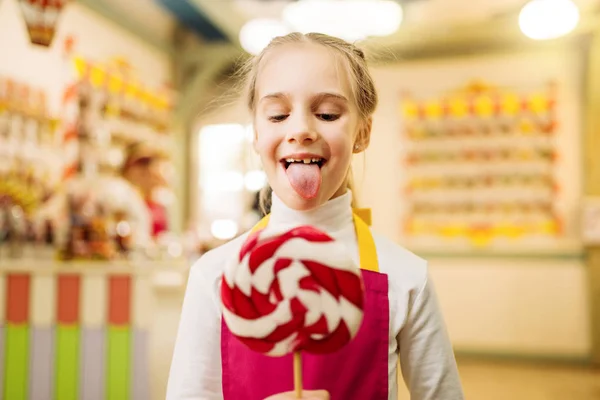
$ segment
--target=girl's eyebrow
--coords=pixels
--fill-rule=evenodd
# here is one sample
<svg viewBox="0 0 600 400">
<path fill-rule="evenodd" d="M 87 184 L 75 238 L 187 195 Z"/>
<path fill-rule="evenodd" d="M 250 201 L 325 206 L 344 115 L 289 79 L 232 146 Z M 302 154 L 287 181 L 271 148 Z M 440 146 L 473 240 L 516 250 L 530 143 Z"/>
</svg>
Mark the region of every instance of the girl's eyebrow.
<svg viewBox="0 0 600 400">
<path fill-rule="evenodd" d="M 261 102 L 269 99 L 280 100 L 286 99 L 289 97 L 286 93 L 280 92 L 274 92 L 276 93 L 271 93 L 264 96 L 258 101 Z"/>
<path fill-rule="evenodd" d="M 341 94 L 336 93 L 332 92 L 322 92 L 314 96 L 314 99 L 313 103 L 316 104 L 328 99 L 335 99 L 343 101 L 345 103 L 349 102 L 347 98 Z"/>
<path fill-rule="evenodd" d="M 315 104 L 322 102 L 327 99 L 331 98 L 335 99 L 340 100 L 346 103 L 349 102 L 347 98 L 341 94 L 333 92 L 322 92 L 315 95 L 313 102 Z M 259 102 L 270 99 L 279 100 L 288 99 L 289 95 L 285 93 L 281 92 L 277 92 L 273 93 L 270 93 L 262 97 Z"/>
</svg>

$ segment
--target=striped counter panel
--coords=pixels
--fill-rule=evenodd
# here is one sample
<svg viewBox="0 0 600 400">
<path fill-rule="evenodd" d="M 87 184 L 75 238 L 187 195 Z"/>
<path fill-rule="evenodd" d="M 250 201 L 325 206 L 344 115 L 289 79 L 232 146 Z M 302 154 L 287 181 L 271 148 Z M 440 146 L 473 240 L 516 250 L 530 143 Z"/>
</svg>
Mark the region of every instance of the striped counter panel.
<svg viewBox="0 0 600 400">
<path fill-rule="evenodd" d="M 6 318 L 4 346 L 4 399 L 17 400 L 28 400 L 28 363 L 30 351 L 30 340 L 29 333 L 30 329 L 29 308 L 31 278 L 26 274 L 11 274 L 6 276 Z"/>
<path fill-rule="evenodd" d="M 56 341 L 55 342 L 56 350 L 55 369 L 56 382 L 55 398 L 63 400 L 78 400 L 79 369 L 80 335 L 79 313 L 80 303 L 80 275 L 57 275 L 57 297 Z"/>
<path fill-rule="evenodd" d="M 29 370 L 29 399 L 49 400 L 53 399 L 54 387 L 54 368 L 56 331 L 55 333 L 56 307 L 57 286 L 55 284 L 55 277 L 50 274 L 31 275 L 31 324 Z M 60 286 L 58 289 L 60 294 Z"/>
<path fill-rule="evenodd" d="M 106 326 L 108 299 L 108 288 L 106 275 L 89 275 L 84 277 L 82 284 L 82 335 L 81 365 L 80 400 L 105 400 L 105 395 L 106 345 Z"/>
<path fill-rule="evenodd" d="M 152 317 L 153 297 L 148 276 L 65 273 L 30 273 L 0 272 L 0 393 L 5 400 L 149 400 L 149 329 Z"/>
</svg>

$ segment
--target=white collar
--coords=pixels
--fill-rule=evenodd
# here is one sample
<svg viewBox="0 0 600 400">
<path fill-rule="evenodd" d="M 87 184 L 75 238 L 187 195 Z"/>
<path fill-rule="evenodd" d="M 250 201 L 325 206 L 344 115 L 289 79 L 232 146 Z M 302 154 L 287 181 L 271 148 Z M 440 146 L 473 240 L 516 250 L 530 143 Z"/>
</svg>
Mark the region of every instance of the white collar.
<svg viewBox="0 0 600 400">
<path fill-rule="evenodd" d="M 353 225 L 353 217 L 351 204 L 352 200 L 352 192 L 348 190 L 344 194 L 329 201 L 314 209 L 306 211 L 301 211 L 289 208 L 273 191 L 272 198 L 271 213 L 269 223 L 274 225 L 281 226 L 311 225 L 326 232 L 334 233 Z"/>
</svg>

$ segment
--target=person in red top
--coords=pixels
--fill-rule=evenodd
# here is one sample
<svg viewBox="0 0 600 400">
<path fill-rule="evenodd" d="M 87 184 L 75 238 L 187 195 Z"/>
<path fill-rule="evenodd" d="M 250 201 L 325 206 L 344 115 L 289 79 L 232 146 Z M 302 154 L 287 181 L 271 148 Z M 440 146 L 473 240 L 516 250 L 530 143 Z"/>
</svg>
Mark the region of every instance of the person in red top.
<svg viewBox="0 0 600 400">
<path fill-rule="evenodd" d="M 148 208 L 151 220 L 151 235 L 154 239 L 163 232 L 168 231 L 168 216 L 165 207 L 161 204 L 153 199 L 153 195 L 156 189 L 166 185 L 167 183 L 161 171 L 161 165 L 167 157 L 165 154 L 154 148 L 141 142 L 129 146 L 122 169 L 122 176 L 138 189 Z"/>
</svg>

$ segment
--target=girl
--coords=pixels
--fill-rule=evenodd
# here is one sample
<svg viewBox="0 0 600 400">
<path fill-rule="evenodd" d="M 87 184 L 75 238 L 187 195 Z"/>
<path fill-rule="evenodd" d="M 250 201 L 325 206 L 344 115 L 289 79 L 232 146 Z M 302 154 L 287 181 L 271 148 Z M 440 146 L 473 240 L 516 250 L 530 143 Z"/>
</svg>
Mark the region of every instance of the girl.
<svg viewBox="0 0 600 400">
<path fill-rule="evenodd" d="M 364 151 L 369 143 L 373 115 L 377 102 L 376 91 L 362 51 L 345 41 L 325 35 L 293 33 L 273 40 L 267 48 L 251 62 L 247 75 L 248 85 L 247 103 L 254 119 L 255 137 L 254 144 L 273 190 L 269 223 L 288 228 L 302 224 L 314 225 L 345 244 L 356 262 L 363 267 L 366 300 L 363 326 L 351 343 L 339 352 L 324 356 L 304 355 L 303 379 L 305 388 L 319 391 L 306 393 L 305 398 L 345 400 L 385 400 L 398 398 L 397 366 L 400 361 L 403 376 L 413 400 L 462 400 L 463 395 L 452 349 L 431 283 L 428 279 L 426 262 L 385 238 L 372 233 L 352 212 L 351 169 L 352 155 Z M 272 358 L 254 353 L 235 340 L 221 319 L 219 293 L 219 283 L 226 261 L 239 250 L 246 237 L 244 235 L 202 256 L 191 270 L 173 357 L 167 393 L 167 400 L 254 400 L 295 398 L 291 393 L 282 393 L 292 387 L 292 357 Z"/>
</svg>

